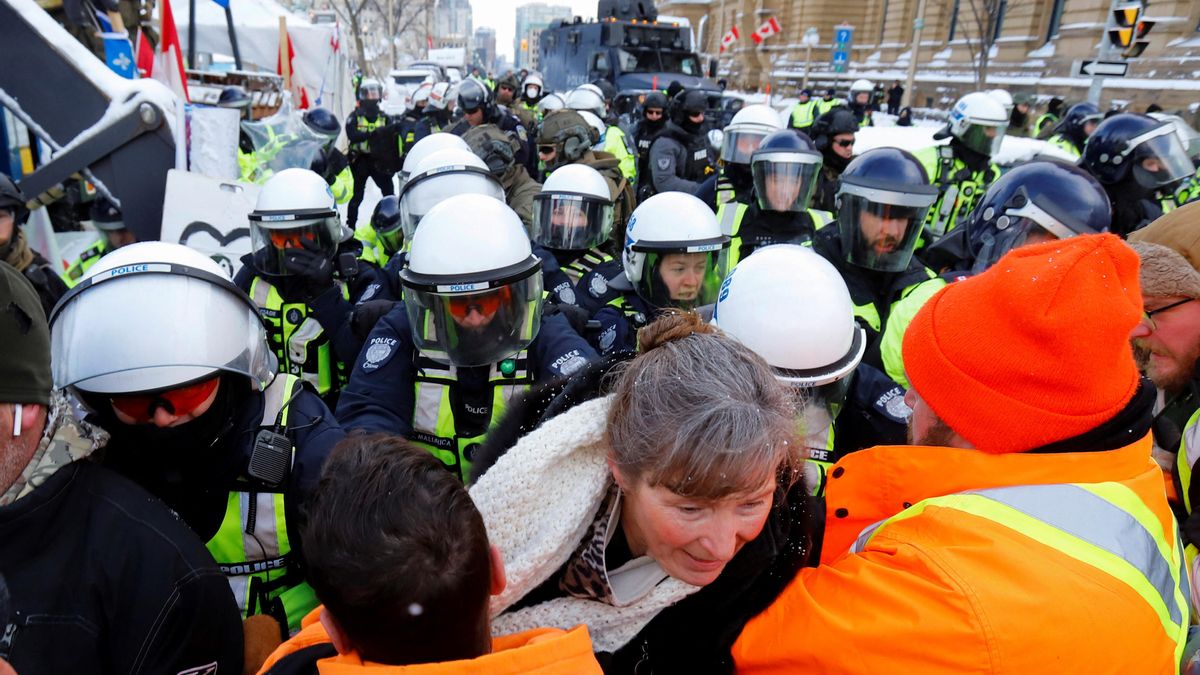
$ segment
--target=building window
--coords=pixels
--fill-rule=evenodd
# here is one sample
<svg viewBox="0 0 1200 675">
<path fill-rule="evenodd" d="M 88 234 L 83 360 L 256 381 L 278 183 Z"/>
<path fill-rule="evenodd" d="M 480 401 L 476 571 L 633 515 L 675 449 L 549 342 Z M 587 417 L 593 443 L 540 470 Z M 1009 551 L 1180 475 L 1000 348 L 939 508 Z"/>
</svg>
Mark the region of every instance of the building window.
<svg viewBox="0 0 1200 675">
<path fill-rule="evenodd" d="M 953 0 L 953 1 L 949 23 L 949 31 L 947 41 L 952 41 L 955 37 L 960 5 L 960 0 Z"/>
<path fill-rule="evenodd" d="M 1007 0 L 1001 0 L 997 9 L 997 15 L 995 23 L 995 28 L 992 37 L 992 41 L 995 42 L 1001 36 L 1004 18 L 1007 8 Z"/>
<path fill-rule="evenodd" d="M 1065 3 L 1065 0 L 1053 0 L 1046 36 L 1046 41 L 1049 41 L 1058 35 L 1061 22 L 1062 14 Z"/>
</svg>

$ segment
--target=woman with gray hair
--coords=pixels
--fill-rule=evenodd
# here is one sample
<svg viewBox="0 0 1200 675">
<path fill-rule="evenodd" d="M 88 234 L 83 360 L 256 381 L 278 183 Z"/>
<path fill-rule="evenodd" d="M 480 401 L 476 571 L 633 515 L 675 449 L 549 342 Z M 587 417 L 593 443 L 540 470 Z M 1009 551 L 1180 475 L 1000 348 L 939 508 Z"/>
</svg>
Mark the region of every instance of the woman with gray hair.
<svg viewBox="0 0 1200 675">
<path fill-rule="evenodd" d="M 811 552 L 799 477 L 804 450 L 797 438 L 791 398 L 759 356 L 691 313 L 673 311 L 639 332 L 640 356 L 628 362 L 610 362 L 551 391 L 534 393 L 493 436 L 476 464 L 482 472 L 470 491 L 487 524 L 489 538 L 502 552 L 509 585 L 492 603 L 494 633 L 501 634 L 530 627 L 586 625 L 608 672 L 732 672 L 729 648 L 746 620 L 769 604 Z M 545 421 L 493 460 L 494 445 L 537 425 L 538 410 Z M 564 398 L 572 403 L 591 398 L 560 413 Z"/>
</svg>

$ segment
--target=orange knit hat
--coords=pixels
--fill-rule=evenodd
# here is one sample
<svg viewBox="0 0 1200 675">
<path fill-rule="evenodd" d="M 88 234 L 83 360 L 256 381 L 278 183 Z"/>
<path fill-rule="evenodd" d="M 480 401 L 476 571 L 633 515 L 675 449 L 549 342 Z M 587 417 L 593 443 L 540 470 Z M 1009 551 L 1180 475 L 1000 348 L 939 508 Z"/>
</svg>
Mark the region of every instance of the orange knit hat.
<svg viewBox="0 0 1200 675">
<path fill-rule="evenodd" d="M 903 358 L 910 382 L 931 409 L 952 429 L 981 451 L 996 453 L 1021 452 L 1080 435 L 1113 418 L 1132 398 L 1140 381 L 1128 338 L 1142 316 L 1137 254 L 1113 234 L 1097 234 L 1017 248 L 977 277 L 951 284 L 932 297 L 915 316 L 903 339 Z"/>
</svg>

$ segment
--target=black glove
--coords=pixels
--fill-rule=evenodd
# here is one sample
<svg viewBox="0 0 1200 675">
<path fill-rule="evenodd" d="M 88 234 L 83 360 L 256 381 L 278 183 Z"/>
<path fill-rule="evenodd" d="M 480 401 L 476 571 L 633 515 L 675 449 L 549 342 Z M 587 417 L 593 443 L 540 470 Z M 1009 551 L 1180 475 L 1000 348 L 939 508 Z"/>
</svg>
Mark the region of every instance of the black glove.
<svg viewBox="0 0 1200 675">
<path fill-rule="evenodd" d="M 562 314 L 575 332 L 581 336 L 585 335 L 589 329 L 589 324 L 590 314 L 584 309 L 575 305 L 545 302 L 543 306 L 543 316 L 548 317 L 557 314 Z"/>
<path fill-rule="evenodd" d="M 286 270 L 301 281 L 305 291 L 309 298 L 319 295 L 333 285 L 334 268 L 332 263 L 315 242 L 303 240 L 303 248 L 296 248 L 288 249 L 284 256 L 283 264 Z"/>
<path fill-rule="evenodd" d="M 351 316 L 351 328 L 356 338 L 360 340 L 365 341 L 376 324 L 381 318 L 392 310 L 399 303 L 389 300 L 369 300 L 356 306 Z"/>
</svg>

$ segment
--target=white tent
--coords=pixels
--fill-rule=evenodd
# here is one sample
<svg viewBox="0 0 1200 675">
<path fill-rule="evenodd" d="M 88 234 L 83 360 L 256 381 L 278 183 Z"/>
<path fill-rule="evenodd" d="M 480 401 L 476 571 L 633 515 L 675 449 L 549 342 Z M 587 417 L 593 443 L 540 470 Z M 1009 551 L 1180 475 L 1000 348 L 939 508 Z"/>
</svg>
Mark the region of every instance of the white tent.
<svg viewBox="0 0 1200 675">
<path fill-rule="evenodd" d="M 276 72 L 279 61 L 279 17 L 286 17 L 288 31 L 293 47 L 293 88 L 303 87 L 310 105 L 331 108 L 343 121 L 354 105 L 346 46 L 335 24 L 313 24 L 301 15 L 291 12 L 273 0 L 229 0 L 244 69 Z M 232 55 L 224 9 L 212 0 L 196 0 L 196 52 Z M 186 1 L 176 0 L 172 7 L 180 40 L 186 54 L 188 47 L 189 9 Z"/>
</svg>

